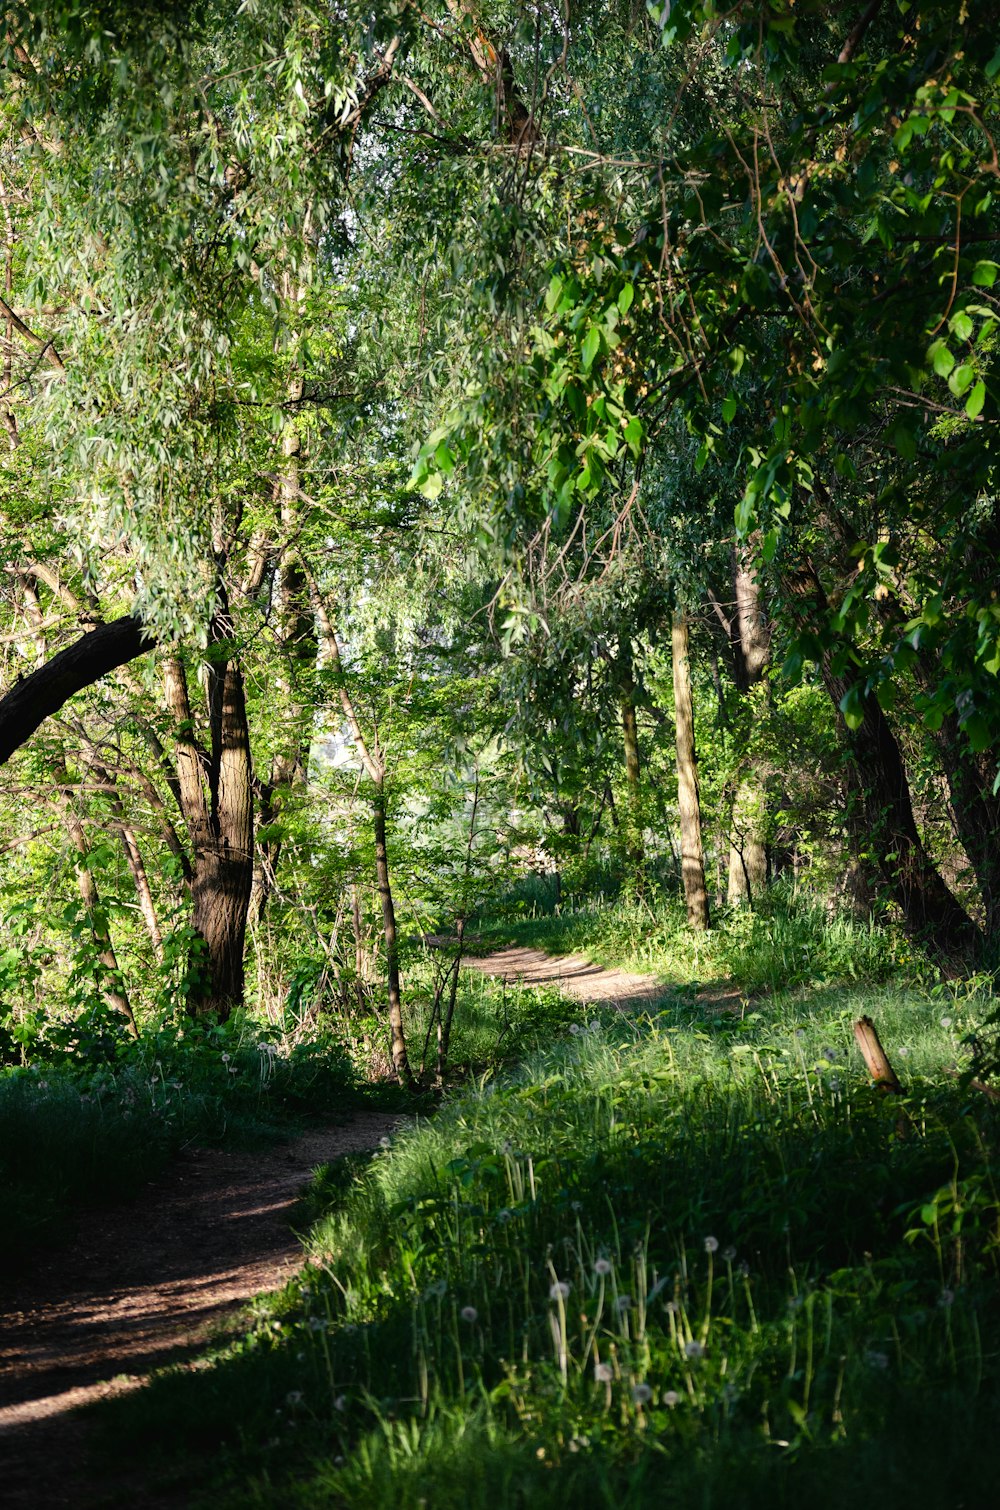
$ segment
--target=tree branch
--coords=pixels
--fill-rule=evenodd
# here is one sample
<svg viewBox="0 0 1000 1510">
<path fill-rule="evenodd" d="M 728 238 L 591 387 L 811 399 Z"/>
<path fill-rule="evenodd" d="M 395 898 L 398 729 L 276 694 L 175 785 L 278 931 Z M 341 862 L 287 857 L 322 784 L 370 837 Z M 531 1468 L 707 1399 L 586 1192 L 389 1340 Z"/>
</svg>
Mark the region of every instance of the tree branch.
<svg viewBox="0 0 1000 1510">
<path fill-rule="evenodd" d="M 0 764 L 5 763 L 30 737 L 46 718 L 59 711 L 70 697 L 151 649 L 154 641 L 138 616 L 127 616 L 93 629 L 29 675 L 18 680 L 0 701 Z"/>
</svg>

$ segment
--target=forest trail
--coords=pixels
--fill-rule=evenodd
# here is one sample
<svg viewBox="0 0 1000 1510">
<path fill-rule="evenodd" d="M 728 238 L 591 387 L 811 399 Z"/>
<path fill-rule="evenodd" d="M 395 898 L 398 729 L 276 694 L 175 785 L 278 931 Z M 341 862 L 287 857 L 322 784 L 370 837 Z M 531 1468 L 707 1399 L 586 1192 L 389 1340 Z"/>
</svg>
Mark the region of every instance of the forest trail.
<svg viewBox="0 0 1000 1510">
<path fill-rule="evenodd" d="M 566 995 L 587 1004 L 616 1006 L 621 1009 L 654 1002 L 666 993 L 667 987 L 654 976 L 631 974 L 622 970 L 603 967 L 578 954 L 556 957 L 536 948 L 521 946 L 508 946 L 482 956 L 466 956 L 465 965 L 510 983 L 520 981 L 527 985 L 554 984 Z"/>
<path fill-rule="evenodd" d="M 122 1498 L 88 1498 L 86 1466 L 88 1422 L 72 1412 L 79 1406 L 141 1386 L 150 1373 L 200 1343 L 253 1295 L 280 1287 L 296 1272 L 304 1256 L 286 1221 L 294 1200 L 316 1166 L 347 1153 L 371 1149 L 398 1124 L 399 1117 L 379 1112 L 350 1113 L 343 1124 L 308 1133 L 282 1146 L 252 1153 L 192 1149 L 130 1202 L 81 1215 L 73 1244 L 40 1255 L 30 1271 L 6 1288 L 0 1318 L 0 1499 L 7 1510 L 38 1510 L 120 1504 Z M 150 1506 L 159 1502 L 141 1495 L 137 1502 Z"/>
</svg>

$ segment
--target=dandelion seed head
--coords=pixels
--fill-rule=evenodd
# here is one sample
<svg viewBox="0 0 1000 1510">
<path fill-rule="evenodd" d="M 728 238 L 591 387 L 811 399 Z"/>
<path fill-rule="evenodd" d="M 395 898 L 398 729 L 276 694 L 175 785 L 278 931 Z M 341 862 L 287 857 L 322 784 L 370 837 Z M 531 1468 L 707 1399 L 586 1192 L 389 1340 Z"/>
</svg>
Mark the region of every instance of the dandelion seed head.
<svg viewBox="0 0 1000 1510">
<path fill-rule="evenodd" d="M 342 1413 L 346 1411 L 348 1403 L 347 1397 L 343 1394 L 336 1396 L 333 1403 L 335 1410 Z"/>
<path fill-rule="evenodd" d="M 289 1406 L 294 1407 L 298 1406 L 303 1401 L 303 1393 L 300 1391 L 291 1391 L 286 1396 L 286 1402 Z"/>
<path fill-rule="evenodd" d="M 679 1403 L 680 1397 L 676 1391 L 670 1390 L 665 1393 L 663 1397 L 663 1403 L 669 1408 L 673 1408 Z"/>
<path fill-rule="evenodd" d="M 508 1223 L 512 1218 L 513 1213 L 507 1208 L 501 1208 L 497 1213 L 497 1221 L 503 1224 Z"/>
<path fill-rule="evenodd" d="M 593 1264 L 594 1273 L 599 1276 L 604 1277 L 610 1275 L 612 1271 L 612 1263 L 606 1258 L 600 1258 Z"/>
<path fill-rule="evenodd" d="M 730 1263 L 736 1258 L 736 1250 L 734 1246 L 728 1245 L 722 1252 L 722 1257 L 725 1262 Z"/>
<path fill-rule="evenodd" d="M 381 1149 L 389 1149 L 391 1146 L 391 1140 L 387 1135 L 383 1135 L 379 1141 Z"/>
<path fill-rule="evenodd" d="M 951 1017 L 946 1015 L 940 1018 L 941 1026 L 945 1028 L 951 1028 L 953 1021 Z"/>
<path fill-rule="evenodd" d="M 461 1309 L 460 1314 L 462 1320 L 470 1324 L 475 1323 L 478 1319 L 478 1311 L 474 1306 L 468 1305 Z"/>
<path fill-rule="evenodd" d="M 613 1372 L 611 1366 L 606 1363 L 600 1362 L 595 1364 L 594 1371 L 594 1377 L 596 1382 L 601 1383 L 611 1383 L 613 1376 Z"/>
<path fill-rule="evenodd" d="M 685 1344 L 684 1352 L 687 1358 L 694 1360 L 702 1358 L 705 1354 L 705 1349 L 703 1345 L 697 1341 L 691 1340 Z"/>
<path fill-rule="evenodd" d="M 589 1024 L 590 1032 L 596 1032 L 600 1031 L 601 1024 L 597 1019 L 593 1019 Z"/>
<path fill-rule="evenodd" d="M 633 1402 L 640 1406 L 649 1402 L 652 1396 L 652 1390 L 647 1384 L 641 1383 L 633 1386 L 631 1391 Z"/>
<path fill-rule="evenodd" d="M 938 1303 L 940 1307 L 945 1309 L 949 1308 L 953 1305 L 955 1298 L 954 1290 L 947 1288 L 942 1290 Z"/>
<path fill-rule="evenodd" d="M 707 1236 L 704 1240 L 704 1248 L 706 1253 L 713 1254 L 718 1251 L 719 1245 L 719 1240 L 713 1236 Z"/>
<path fill-rule="evenodd" d="M 556 1281 L 550 1286 L 549 1295 L 552 1300 L 565 1300 L 568 1296 L 570 1292 L 570 1287 L 568 1283 L 560 1281 Z"/>
<path fill-rule="evenodd" d="M 617 1297 L 615 1304 L 617 1310 L 622 1313 L 632 1308 L 634 1302 L 630 1295 L 624 1294 Z"/>
</svg>

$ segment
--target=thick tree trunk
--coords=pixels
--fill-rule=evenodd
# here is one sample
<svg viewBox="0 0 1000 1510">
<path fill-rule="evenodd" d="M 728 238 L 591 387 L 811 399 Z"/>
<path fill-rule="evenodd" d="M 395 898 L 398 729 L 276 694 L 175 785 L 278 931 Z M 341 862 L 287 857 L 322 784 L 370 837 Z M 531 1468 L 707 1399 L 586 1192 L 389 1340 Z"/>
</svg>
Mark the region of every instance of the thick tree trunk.
<svg viewBox="0 0 1000 1510">
<path fill-rule="evenodd" d="M 688 922 L 692 928 L 701 931 L 709 928 L 709 912 L 701 828 L 700 800 L 695 745 L 689 655 L 689 640 L 687 620 L 679 611 L 674 613 L 672 629 L 673 674 L 679 811 L 681 835 L 681 867 Z"/>
<path fill-rule="evenodd" d="M 384 937 L 386 949 L 389 1016 L 393 1065 L 401 1085 L 408 1086 L 412 1085 L 412 1072 L 409 1064 L 403 1023 L 398 951 L 398 937 L 387 850 L 384 781 L 376 782 L 374 810 L 374 829 L 377 884 L 382 907 Z"/>
<path fill-rule="evenodd" d="M 25 743 L 44 720 L 60 710 L 71 696 L 98 681 L 105 675 L 150 650 L 153 645 L 140 618 L 130 616 L 94 628 L 32 673 L 18 680 L 0 701 L 0 765 Z"/>
<path fill-rule="evenodd" d="M 977 933 L 971 919 L 950 891 L 923 847 L 914 819 L 906 773 L 895 737 L 877 700 L 869 694 L 861 699 L 862 721 L 856 730 L 843 726 L 859 775 L 868 830 L 868 844 L 890 893 L 902 913 L 907 928 L 945 957 L 967 952 Z M 827 657 L 823 667 L 824 682 L 838 710 L 852 683 L 846 676 L 834 675 Z"/>
<path fill-rule="evenodd" d="M 212 751 L 203 754 L 196 744 L 183 664 L 175 656 L 168 662 L 165 679 L 166 701 L 175 721 L 179 789 L 193 856 L 191 889 L 194 927 L 204 949 L 199 988 L 189 1003 L 193 1014 L 213 1014 L 224 1020 L 243 1002 L 245 934 L 253 875 L 253 800 L 249 739 L 242 675 L 232 661 L 214 671 L 218 683 L 212 691 Z"/>
</svg>

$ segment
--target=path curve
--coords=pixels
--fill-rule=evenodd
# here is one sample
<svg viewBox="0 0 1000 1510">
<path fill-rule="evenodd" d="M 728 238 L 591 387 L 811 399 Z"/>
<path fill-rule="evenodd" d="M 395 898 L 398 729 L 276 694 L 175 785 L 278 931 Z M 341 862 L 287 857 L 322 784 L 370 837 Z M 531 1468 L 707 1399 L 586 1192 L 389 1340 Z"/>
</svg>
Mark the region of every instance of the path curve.
<svg viewBox="0 0 1000 1510">
<path fill-rule="evenodd" d="M 587 1004 L 613 1006 L 620 1009 L 651 1004 L 664 996 L 668 988 L 654 976 L 638 975 L 598 965 L 581 955 L 552 956 L 539 949 L 525 946 L 508 946 L 479 957 L 467 956 L 464 962 L 466 966 L 511 982 L 520 981 L 527 985 L 554 984 L 566 995 Z"/>
<path fill-rule="evenodd" d="M 11 1510 L 72 1506 L 80 1510 L 88 1504 L 82 1470 L 86 1455 L 86 1424 L 71 1414 L 77 1406 L 140 1386 L 152 1371 L 203 1340 L 249 1297 L 282 1286 L 300 1266 L 304 1256 L 286 1220 L 296 1197 L 316 1167 L 348 1153 L 372 1149 L 399 1124 L 398 1116 L 362 1111 L 335 1125 L 257 1154 L 194 1149 L 175 1162 L 135 1200 L 81 1216 L 73 1245 L 40 1255 L 31 1271 L 3 1294 L 0 1318 L 0 1501 Z"/>
</svg>

